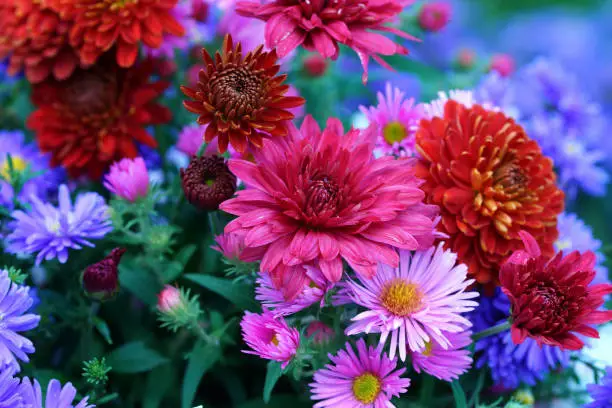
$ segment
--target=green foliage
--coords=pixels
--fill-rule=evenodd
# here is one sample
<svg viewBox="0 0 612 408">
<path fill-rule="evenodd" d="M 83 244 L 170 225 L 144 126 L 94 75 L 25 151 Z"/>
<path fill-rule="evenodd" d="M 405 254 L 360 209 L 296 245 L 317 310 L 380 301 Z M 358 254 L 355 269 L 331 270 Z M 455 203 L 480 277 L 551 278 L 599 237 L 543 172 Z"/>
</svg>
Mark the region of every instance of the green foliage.
<svg viewBox="0 0 612 408">
<path fill-rule="evenodd" d="M 160 365 L 168 362 L 169 360 L 156 351 L 148 347 L 140 341 L 125 344 L 107 355 L 108 364 L 113 368 L 114 372 L 121 373 L 137 373 L 146 372 Z"/>
<path fill-rule="evenodd" d="M 223 297 L 242 310 L 247 310 L 254 311 L 259 309 L 259 306 L 254 299 L 254 294 L 252 288 L 246 284 L 233 282 L 227 279 L 219 278 L 207 275 L 187 274 L 184 277 Z"/>
<path fill-rule="evenodd" d="M 273 361 L 269 361 L 267 365 L 267 369 L 263 391 L 263 399 L 265 403 L 269 403 L 272 393 L 272 391 L 277 382 L 283 374 L 283 370 L 280 362 Z"/>
</svg>

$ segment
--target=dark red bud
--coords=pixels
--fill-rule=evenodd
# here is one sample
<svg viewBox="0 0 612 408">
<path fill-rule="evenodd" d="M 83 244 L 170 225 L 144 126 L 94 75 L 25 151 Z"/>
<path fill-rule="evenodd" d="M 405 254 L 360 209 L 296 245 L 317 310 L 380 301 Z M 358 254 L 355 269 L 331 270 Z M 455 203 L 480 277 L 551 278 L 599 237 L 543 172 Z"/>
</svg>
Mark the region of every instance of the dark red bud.
<svg viewBox="0 0 612 408">
<path fill-rule="evenodd" d="M 81 277 L 82 286 L 85 292 L 92 298 L 102 301 L 112 298 L 119 291 L 118 270 L 118 266 L 122 256 L 127 250 L 123 248 L 114 248 L 110 254 L 100 261 L 87 267 Z"/>
</svg>

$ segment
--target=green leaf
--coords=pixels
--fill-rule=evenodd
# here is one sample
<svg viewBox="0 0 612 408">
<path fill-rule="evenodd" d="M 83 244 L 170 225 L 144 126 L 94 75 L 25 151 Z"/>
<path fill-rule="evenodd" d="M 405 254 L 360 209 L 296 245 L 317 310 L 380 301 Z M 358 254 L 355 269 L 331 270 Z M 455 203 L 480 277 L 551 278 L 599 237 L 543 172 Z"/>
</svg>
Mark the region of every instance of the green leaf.
<svg viewBox="0 0 612 408">
<path fill-rule="evenodd" d="M 112 345 L 113 343 L 110 333 L 110 330 L 106 322 L 98 317 L 94 317 L 93 320 L 94 325 L 97 330 L 104 339 L 109 345 Z"/>
<path fill-rule="evenodd" d="M 451 384 L 452 389 L 454 398 L 455 398 L 456 407 L 459 408 L 467 408 L 467 402 L 465 393 L 459 382 L 460 381 L 454 380 Z"/>
<path fill-rule="evenodd" d="M 252 400 L 238 406 L 238 408 L 285 408 L 289 407 L 294 408 L 305 408 L 312 407 L 312 404 L 296 395 L 274 395 L 271 399 L 267 404 L 260 399 Z"/>
<path fill-rule="evenodd" d="M 120 285 L 128 290 L 146 304 L 152 306 L 156 305 L 157 301 L 157 295 L 161 289 L 161 284 L 146 270 L 137 266 L 137 262 L 122 262 L 119 266 L 119 277 Z"/>
<path fill-rule="evenodd" d="M 136 373 L 148 371 L 160 365 L 168 362 L 169 360 L 154 350 L 148 348 L 143 342 L 138 341 L 126 344 L 116 349 L 107 355 L 107 359 L 108 365 L 112 367 L 114 373 Z"/>
<path fill-rule="evenodd" d="M 251 287 L 242 283 L 236 283 L 228 279 L 219 278 L 207 275 L 197 274 L 188 274 L 184 277 L 224 297 L 242 310 L 247 310 L 254 311 L 259 308 L 258 304 L 255 302 Z"/>
<path fill-rule="evenodd" d="M 267 365 L 267 369 L 263 391 L 263 399 L 267 404 L 270 400 L 271 395 L 274 387 L 282 375 L 283 371 L 281 367 L 281 363 L 276 361 L 270 361 Z"/>
<path fill-rule="evenodd" d="M 144 393 L 143 408 L 158 408 L 163 401 L 163 398 L 170 389 L 172 384 L 171 379 L 175 378 L 175 370 L 171 364 L 165 364 L 155 368 L 147 375 L 146 386 L 146 392 Z"/>
<path fill-rule="evenodd" d="M 220 355 L 220 351 L 218 347 L 210 345 L 200 341 L 194 347 L 191 352 L 188 360 L 182 387 L 182 408 L 191 408 L 198 387 L 203 376 L 217 361 Z"/>
</svg>

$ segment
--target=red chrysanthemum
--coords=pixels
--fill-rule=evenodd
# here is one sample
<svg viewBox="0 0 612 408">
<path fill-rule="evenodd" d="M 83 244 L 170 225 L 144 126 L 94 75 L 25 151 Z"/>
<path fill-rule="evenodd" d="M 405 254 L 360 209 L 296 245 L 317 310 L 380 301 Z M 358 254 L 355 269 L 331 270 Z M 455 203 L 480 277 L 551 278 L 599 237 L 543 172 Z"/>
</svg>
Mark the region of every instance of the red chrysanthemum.
<svg viewBox="0 0 612 408">
<path fill-rule="evenodd" d="M 197 121 L 200 125 L 208 124 L 203 139 L 208 143 L 218 136 L 219 152 L 225 153 L 229 142 L 238 152 L 243 153 L 249 143 L 258 148 L 262 146 L 263 138 L 269 136 L 283 136 L 287 134 L 287 121 L 294 118 L 294 114 L 287 110 L 304 104 L 304 99 L 296 96 L 284 96 L 289 90 L 289 85 L 283 85 L 286 75 L 277 75 L 280 68 L 277 64 L 277 56 L 275 51 L 263 52 L 263 45 L 243 57 L 240 42 L 235 47 L 230 35 L 225 36 L 221 54 L 216 53 L 214 60 L 204 48 L 202 52 L 205 68 L 199 71 L 199 79 L 195 88 L 181 87 L 182 92 L 194 101 L 185 101 L 184 106 L 191 112 L 199 114 Z"/>
<path fill-rule="evenodd" d="M 266 45 L 270 48 L 276 48 L 281 59 L 300 45 L 310 51 L 315 51 L 325 58 L 337 59 L 339 52 L 339 44 L 346 44 L 358 54 L 364 69 L 363 82 L 367 81 L 369 56 L 385 67 L 392 69 L 379 55 L 409 54 L 407 49 L 375 31 L 389 32 L 409 40 L 417 40 L 416 38 L 386 24 L 394 20 L 405 7 L 412 4 L 415 0 L 337 0 L 333 1 L 319 0 L 304 1 L 300 0 L 271 0 L 264 3 L 257 1 L 238 1 L 236 10 L 240 15 L 257 18 L 266 21 L 265 35 Z"/>
<path fill-rule="evenodd" d="M 605 295 L 612 293 L 612 284 L 589 285 L 595 276 L 596 255 L 590 251 L 583 253 L 573 252 L 564 257 L 562 252 L 557 253 L 552 259 L 543 256 L 535 239 L 527 233 L 520 232 L 526 248 L 513 255 L 500 269 L 500 278 L 503 292 L 509 297 L 511 303 L 512 339 L 515 344 L 520 344 L 528 337 L 535 339 L 539 345 L 546 344 L 570 350 L 580 350 L 585 344 L 574 332 L 588 337 L 599 338 L 598 332 L 592 325 L 605 323 L 612 320 L 612 311 L 598 310 L 603 306 Z"/>
<path fill-rule="evenodd" d="M 116 47 L 116 59 L 118 64 L 125 68 L 130 67 L 135 63 L 141 42 L 151 48 L 157 48 L 161 46 L 164 34 L 184 36 L 185 30 L 172 14 L 172 9 L 177 6 L 178 0 L 55 0 L 62 15 L 74 20 L 74 25 L 70 32 L 70 44 L 78 50 L 82 63 L 93 64 L 104 53 L 113 47 Z"/>
<path fill-rule="evenodd" d="M 68 78 L 79 64 L 79 59 L 76 53 L 69 44 L 68 37 L 72 22 L 61 18 L 59 14 L 45 1 L 27 0 L 5 0 L 0 2 L 0 60 L 9 57 L 8 73 L 13 76 L 23 70 L 28 80 L 34 84 L 42 81 L 52 74 L 56 79 L 61 80 Z"/>
<path fill-rule="evenodd" d="M 93 179 L 99 178 L 111 163 L 125 157 L 132 158 L 139 154 L 135 142 L 139 142 L 152 147 L 156 147 L 156 140 L 145 130 L 147 126 L 164 123 L 170 120 L 171 114 L 169 110 L 156 103 L 155 99 L 165 90 L 168 84 L 164 82 L 150 83 L 149 78 L 151 71 L 151 62 L 145 63 L 127 70 L 118 68 L 111 59 L 111 64 L 99 64 L 88 70 L 77 70 L 69 80 L 61 82 L 45 82 L 36 86 L 33 93 L 33 101 L 37 108 L 28 119 L 27 124 L 36 134 L 37 141 L 42 151 L 52 153 L 52 165 L 63 165 L 72 177 L 86 173 Z"/>
<path fill-rule="evenodd" d="M 458 254 L 460 260 L 468 265 L 470 273 L 481 283 L 491 287 L 498 283 L 498 272 L 500 264 L 514 251 L 523 247 L 518 232 L 524 229 L 535 237 L 545 254 L 550 256 L 554 253 L 553 244 L 557 237 L 557 217 L 564 207 L 564 194 L 556 185 L 552 161 L 543 155 L 537 143 L 529 138 L 521 126 L 500 112 L 489 111 L 477 105 L 470 108 L 451 100 L 445 103 L 443 116 L 421 121 L 416 137 L 417 148 L 421 156 L 416 175 L 427 181 L 423 186 L 428 202 L 440 206 L 442 219 L 438 230 L 450 236 L 446 245 Z"/>
</svg>

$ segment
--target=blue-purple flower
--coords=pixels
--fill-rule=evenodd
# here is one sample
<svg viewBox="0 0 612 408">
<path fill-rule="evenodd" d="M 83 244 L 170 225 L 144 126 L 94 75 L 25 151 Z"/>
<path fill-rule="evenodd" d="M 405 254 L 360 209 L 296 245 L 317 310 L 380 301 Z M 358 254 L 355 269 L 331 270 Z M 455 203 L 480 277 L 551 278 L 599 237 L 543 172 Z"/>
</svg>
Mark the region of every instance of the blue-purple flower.
<svg viewBox="0 0 612 408">
<path fill-rule="evenodd" d="M 594 401 L 591 402 L 583 406 L 583 408 L 609 408 L 612 403 L 612 367 L 607 367 L 605 375 L 599 384 L 590 384 L 587 386 L 587 390 Z"/>
<path fill-rule="evenodd" d="M 31 313 L 27 313 L 32 307 L 34 300 L 29 292 L 30 288 L 26 286 L 18 285 L 12 282 L 7 270 L 0 270 L 0 367 L 15 372 L 20 370 L 18 359 L 25 362 L 29 361 L 28 355 L 35 351 L 33 343 L 28 339 L 19 333 L 34 329 L 38 324 L 40 320 L 40 316 Z"/>
<path fill-rule="evenodd" d="M 61 383 L 57 380 L 53 379 L 49 382 L 44 400 L 39 382 L 35 379 L 32 383 L 29 378 L 25 377 L 20 384 L 19 391 L 21 395 L 26 406 L 33 408 L 91 408 L 96 406 L 89 404 L 87 396 L 75 405 L 72 404 L 76 396 L 77 390 L 71 383 L 67 383 L 62 387 Z"/>
<path fill-rule="evenodd" d="M 22 398 L 18 391 L 19 383 L 20 383 L 19 379 L 14 377 L 14 370 L 9 367 L 4 366 L 0 362 L 0 408 L 27 408 L 22 402 Z"/>
<path fill-rule="evenodd" d="M 74 206 L 71 200 L 69 190 L 66 185 L 60 185 L 59 190 L 59 203 L 58 208 L 33 196 L 31 199 L 32 209 L 27 211 L 18 210 L 12 212 L 12 217 L 16 220 L 9 224 L 9 228 L 12 232 L 6 238 L 8 251 L 12 253 L 19 253 L 36 254 L 36 266 L 44 260 L 58 259 L 60 263 L 65 263 L 68 258 L 68 249 L 80 249 L 84 246 L 95 247 L 91 240 L 102 238 L 113 229 L 109 214 L 109 209 L 104 200 L 99 194 L 91 192 L 78 194 Z"/>
</svg>

